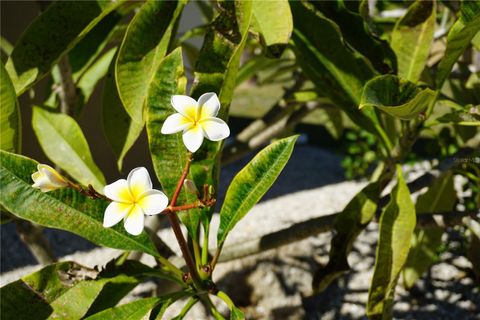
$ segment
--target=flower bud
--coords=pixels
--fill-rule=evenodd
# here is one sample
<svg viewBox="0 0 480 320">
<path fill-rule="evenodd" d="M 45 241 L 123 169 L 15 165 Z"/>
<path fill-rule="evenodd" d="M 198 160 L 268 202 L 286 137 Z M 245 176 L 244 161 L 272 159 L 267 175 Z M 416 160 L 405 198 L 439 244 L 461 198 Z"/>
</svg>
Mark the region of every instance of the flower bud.
<svg viewBox="0 0 480 320">
<path fill-rule="evenodd" d="M 61 188 L 67 187 L 68 183 L 63 176 L 60 175 L 56 170 L 49 166 L 44 164 L 38 164 L 37 169 L 39 170 L 33 173 L 31 177 L 34 182 L 35 183 L 31 186 L 39 189 L 43 192 L 47 192 L 55 190 Z"/>
</svg>

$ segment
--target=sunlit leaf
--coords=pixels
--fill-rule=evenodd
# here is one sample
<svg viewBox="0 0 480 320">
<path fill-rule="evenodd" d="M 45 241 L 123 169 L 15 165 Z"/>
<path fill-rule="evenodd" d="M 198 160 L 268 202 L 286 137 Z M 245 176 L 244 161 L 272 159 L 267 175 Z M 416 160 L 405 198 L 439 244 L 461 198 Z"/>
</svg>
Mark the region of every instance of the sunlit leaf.
<svg viewBox="0 0 480 320">
<path fill-rule="evenodd" d="M 406 261 L 410 247 L 411 239 L 415 228 L 416 220 L 415 206 L 411 198 L 409 190 L 403 178 L 400 165 L 397 165 L 397 184 L 394 189 L 389 203 L 383 212 L 379 223 L 380 227 L 373 278 L 369 291 L 367 306 L 367 317 L 374 318 L 391 319 L 393 310 L 393 299 L 396 285 L 401 271 Z"/>
<path fill-rule="evenodd" d="M 0 136 L 1 134 L 0 143 L 0 149 L 12 152 L 19 152 L 21 145 L 21 124 L 20 115 L 17 98 L 16 96 L 14 87 L 4 66 L 1 63 L 0 70 Z"/>
<path fill-rule="evenodd" d="M 125 1 L 102 1 L 58 1 L 53 3 L 29 25 L 17 42 L 12 53 L 7 62 L 6 67 L 14 85 L 17 95 L 21 94 L 30 86 L 43 77 L 62 56 L 71 49 L 96 25 L 111 12 L 120 6 Z"/>
<path fill-rule="evenodd" d="M 135 15 L 129 25 L 117 58 L 115 71 L 117 84 L 119 95 L 127 112 L 134 121 L 138 123 L 144 123 L 144 106 L 150 84 L 152 80 L 153 74 L 157 69 L 158 65 L 167 52 L 170 43 L 172 39 L 172 32 L 175 24 L 185 6 L 186 0 L 178 1 L 166 1 L 148 0 Z"/>
<path fill-rule="evenodd" d="M 265 45 L 267 47 L 268 53 L 276 57 L 279 57 L 285 48 L 290 38 L 293 28 L 293 23 L 290 8 L 287 0 L 282 0 L 278 1 L 253 1 L 252 12 L 252 26 L 260 33 L 262 41 Z"/>
<path fill-rule="evenodd" d="M 360 103 L 359 108 L 370 107 L 375 107 L 394 117 L 404 120 L 409 120 L 415 118 L 418 114 L 426 109 L 434 100 L 436 96 L 435 91 L 428 88 L 422 88 L 409 81 L 393 75 L 382 75 L 370 80 L 366 85 L 363 92 Z"/>
<path fill-rule="evenodd" d="M 441 242 L 441 238 L 444 231 L 443 227 L 432 227 L 428 228 L 416 229 L 412 239 L 412 243 L 408 258 L 403 271 L 403 283 L 405 287 L 412 288 L 416 282 L 429 267 L 434 263 L 437 256 L 436 252 Z M 427 192 L 419 196 L 416 203 L 416 210 L 417 214 L 427 213 L 446 212 L 453 210 L 456 202 L 456 193 L 454 188 L 452 171 L 448 171 L 438 178 L 429 188 Z"/>
<path fill-rule="evenodd" d="M 101 171 L 95 164 L 91 155 L 89 146 L 80 127 L 74 119 L 65 114 L 52 112 L 38 107 L 33 108 L 32 124 L 33 128 L 42 148 L 45 153 L 51 160 L 75 179 L 87 187 L 90 184 L 101 193 L 105 184 L 105 179 Z"/>
<path fill-rule="evenodd" d="M 435 1 L 417 1 L 409 7 L 405 14 L 396 24 L 392 33 L 391 45 L 398 59 L 398 75 L 401 77 L 413 82 L 417 82 L 425 66 L 433 39 L 435 27 L 436 8 Z"/>
<path fill-rule="evenodd" d="M 108 202 L 101 200 L 93 200 L 70 189 L 66 189 L 44 193 L 32 186 L 31 174 L 37 171 L 37 162 L 22 156 L 0 151 L 0 204 L 16 216 L 44 226 L 69 231 L 79 235 L 99 245 L 126 250 L 135 250 L 158 256 L 157 250 L 145 232 L 138 236 L 132 236 L 125 231 L 121 223 L 111 228 L 103 228 L 103 215 Z"/>
<path fill-rule="evenodd" d="M 101 312 L 95 314 L 84 319 L 87 320 L 109 320 L 107 319 L 115 320 L 119 319 L 138 320 L 146 319 L 145 318 L 150 312 L 161 300 L 159 297 L 154 297 L 150 298 L 139 299 L 132 302 L 115 307 L 107 309 Z"/>
<path fill-rule="evenodd" d="M 85 278 L 94 278 L 97 272 L 72 262 L 67 261 L 54 264 L 45 267 L 40 270 L 28 275 L 24 276 L 18 280 L 4 286 L 0 290 L 1 297 L 0 301 L 2 318 L 9 319 L 45 319 L 54 311 L 50 304 L 52 302 L 80 281 L 85 280 Z M 23 308 L 18 306 L 26 306 Z"/>
<path fill-rule="evenodd" d="M 447 46 L 444 55 L 437 68 L 436 83 L 437 88 L 441 88 L 458 59 L 467 48 L 472 40 L 480 32 L 480 2 L 476 1 L 462 1 L 461 8 L 461 15 L 449 31 L 447 38 Z"/>
<path fill-rule="evenodd" d="M 220 223 L 217 238 L 217 246 L 222 246 L 228 234 L 234 227 L 250 210 L 261 198 L 267 192 L 279 175 L 290 157 L 296 140 L 299 136 L 293 136 L 275 142 L 265 148 L 261 151 L 235 176 L 227 191 L 223 205 L 220 211 Z"/>
</svg>

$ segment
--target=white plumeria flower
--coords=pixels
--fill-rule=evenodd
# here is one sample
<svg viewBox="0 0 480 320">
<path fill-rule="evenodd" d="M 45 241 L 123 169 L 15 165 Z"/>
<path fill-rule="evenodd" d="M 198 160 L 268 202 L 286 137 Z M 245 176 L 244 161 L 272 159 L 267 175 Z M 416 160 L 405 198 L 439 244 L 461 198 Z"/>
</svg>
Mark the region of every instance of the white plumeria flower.
<svg viewBox="0 0 480 320">
<path fill-rule="evenodd" d="M 56 170 L 49 166 L 44 164 L 38 164 L 37 167 L 38 171 L 33 173 L 31 176 L 34 183 L 32 187 L 40 189 L 43 192 L 47 192 L 66 187 L 69 185 L 65 178 L 60 175 Z"/>
<path fill-rule="evenodd" d="M 216 93 L 205 93 L 196 101 L 191 97 L 183 95 L 174 95 L 171 99 L 171 103 L 174 109 L 178 112 L 169 116 L 165 121 L 161 130 L 162 134 L 171 134 L 183 131 L 183 141 L 187 149 L 191 152 L 196 152 L 202 144 L 204 137 L 212 141 L 219 141 L 226 138 L 231 134 L 228 125 L 221 119 L 216 117 L 220 108 L 220 103 Z"/>
<path fill-rule="evenodd" d="M 106 207 L 103 224 L 104 227 L 111 227 L 115 225 L 123 219 L 125 220 L 124 225 L 127 232 L 133 235 L 138 235 L 143 231 L 144 225 L 144 215 L 154 215 L 162 212 L 168 205 L 168 198 L 164 193 L 158 190 L 152 189 L 152 183 L 147 170 L 143 166 L 132 170 L 128 175 L 127 180 L 121 179 L 104 187 L 104 194 L 113 201 Z"/>
</svg>

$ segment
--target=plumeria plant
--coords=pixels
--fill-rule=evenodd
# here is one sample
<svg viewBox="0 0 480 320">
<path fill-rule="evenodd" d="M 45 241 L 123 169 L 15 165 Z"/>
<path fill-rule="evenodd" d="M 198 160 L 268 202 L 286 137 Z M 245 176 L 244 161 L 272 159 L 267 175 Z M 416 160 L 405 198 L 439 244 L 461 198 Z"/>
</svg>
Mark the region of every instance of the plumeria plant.
<svg viewBox="0 0 480 320">
<path fill-rule="evenodd" d="M 443 234 L 452 228 L 461 232 L 474 273 L 480 278 L 478 255 L 480 246 L 479 93 L 480 3 L 476 1 L 286 1 L 232 1 L 94 0 L 39 2 L 39 13 L 12 47 L 2 36 L 0 143 L 0 198 L 2 223 L 15 223 L 23 241 L 44 267 L 0 288 L 1 317 L 7 319 L 160 319 L 172 304 L 181 305 L 175 319 L 183 319 L 196 303 L 202 303 L 214 318 L 244 319 L 244 313 L 216 283 L 215 270 L 218 263 L 288 244 L 317 233 L 334 230 L 327 264 L 313 268 L 312 294 L 319 294 L 351 268 L 347 260 L 358 235 L 375 219 L 379 224 L 379 237 L 372 279 L 365 309 L 369 319 L 392 319 L 396 284 L 410 290 L 431 267 L 445 245 Z M 270 188 L 290 158 L 297 138 L 293 131 L 300 130 L 313 140 L 317 137 L 336 139 L 335 145 L 348 149 L 344 164 L 350 174 L 362 174 L 369 182 L 340 212 L 299 223 L 269 236 L 234 245 L 225 244 L 229 233 Z M 102 266 L 89 268 L 72 261 L 57 261 L 41 232 L 43 228 L 61 229 L 78 235 L 99 246 L 123 250 L 119 256 Z M 103 138 L 85 134 L 81 117 L 92 105 L 100 105 L 105 138 L 117 159 L 112 166 L 126 178 L 107 182 L 87 140 L 98 142 Z M 232 180 L 223 199 L 218 199 L 220 167 L 252 153 L 257 153 Z M 50 165 L 36 162 L 22 147 L 22 126 L 30 126 Z M 153 168 L 139 159 L 127 176 L 123 161 L 134 145 L 144 139 Z M 404 164 L 423 155 L 433 168 L 417 180 L 407 181 Z M 189 7 L 198 6 L 203 22 L 191 30 L 179 33 Z M 158 286 L 155 294 L 134 300 L 129 293 L 140 283 L 153 279 Z M 159 237 L 159 224 L 167 218 L 181 256 Z M 238 117 L 254 119 L 244 128 L 237 124 Z M 147 265 L 139 260 L 141 255 L 150 255 L 155 262 Z M 219 213 L 219 229 L 211 227 L 212 218 Z M 466 191 L 461 195 L 454 189 L 457 179 Z M 199 49 L 192 39 L 199 36 L 204 37 Z M 95 90 L 101 90 L 102 101 L 94 98 Z"/>
</svg>

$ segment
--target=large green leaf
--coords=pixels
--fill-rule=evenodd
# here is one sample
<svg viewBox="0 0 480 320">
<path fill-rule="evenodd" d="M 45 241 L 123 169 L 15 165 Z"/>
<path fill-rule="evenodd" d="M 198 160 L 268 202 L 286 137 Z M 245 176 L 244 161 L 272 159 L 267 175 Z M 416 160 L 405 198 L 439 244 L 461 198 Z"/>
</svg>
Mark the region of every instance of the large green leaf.
<svg viewBox="0 0 480 320">
<path fill-rule="evenodd" d="M 45 153 L 51 160 L 75 179 L 86 186 L 90 184 L 101 193 L 105 184 L 105 179 L 102 173 L 94 162 L 90 152 L 89 146 L 80 127 L 73 118 L 65 114 L 52 112 L 38 107 L 33 108 L 32 124 L 33 128 L 42 148 Z"/>
<path fill-rule="evenodd" d="M 297 61 L 305 74 L 314 82 L 316 90 L 323 96 L 327 97 L 344 111 L 353 121 L 371 132 L 375 132 L 374 123 L 361 112 L 356 110 L 364 83 L 374 76 L 374 72 L 363 57 L 346 46 L 338 26 L 332 21 L 324 17 L 316 10 L 303 2 L 295 1 L 290 3 L 294 20 L 294 31 L 292 37 Z"/>
<path fill-rule="evenodd" d="M 126 320 L 141 320 L 145 318 L 150 312 L 159 302 L 161 299 L 157 297 L 141 299 L 125 304 L 116 307 L 110 308 L 86 318 L 86 320 L 109 320 L 107 319 L 115 320 L 119 319 Z"/>
<path fill-rule="evenodd" d="M 220 211 L 220 223 L 217 238 L 217 247 L 222 246 L 228 234 L 234 227 L 250 210 L 261 198 L 267 192 L 279 175 L 290 157 L 296 140 L 299 136 L 293 136 L 276 141 L 258 153 L 233 179 L 227 191 L 223 205 Z"/>
<path fill-rule="evenodd" d="M 185 292 L 176 292 L 164 296 L 141 299 L 125 304 L 104 310 L 103 311 L 86 318 L 86 320 L 108 320 L 110 319 L 115 320 L 119 319 L 126 320 L 161 319 L 165 311 L 172 303 L 181 298 L 190 295 Z"/>
<path fill-rule="evenodd" d="M 209 26 L 204 42 L 200 51 L 195 70 L 195 84 L 191 91 L 191 96 L 197 98 L 205 92 L 217 92 L 221 105 L 218 116 L 223 119 L 227 119 L 241 57 L 247 39 L 252 13 L 252 1 L 222 1 L 218 3 L 221 13 Z M 223 146 L 223 142 L 204 141 L 200 150 L 196 152 L 191 167 L 192 178 L 199 187 L 205 184 L 212 185 L 216 193 L 220 166 L 220 151 Z M 210 219 L 214 207 L 203 209 L 202 218 Z M 199 214 L 193 211 L 189 214 Z"/>
<path fill-rule="evenodd" d="M 370 80 L 365 86 L 360 103 L 359 108 L 370 107 L 375 107 L 394 117 L 404 120 L 414 119 L 421 112 L 427 108 L 434 100 L 436 96 L 435 91 L 428 88 L 422 88 L 409 81 L 393 75 L 382 75 Z"/>
<path fill-rule="evenodd" d="M 118 29 L 116 26 L 122 18 L 122 15 L 117 12 L 119 11 L 114 11 L 109 14 L 92 29 L 81 41 L 77 43 L 73 49 L 68 52 L 68 56 L 71 68 L 73 81 L 77 82 L 84 73 L 94 62 L 104 50 L 108 43 L 115 37 L 119 35 Z"/>
<path fill-rule="evenodd" d="M 377 209 L 377 203 L 380 196 L 380 181 L 373 181 L 365 187 L 352 199 L 338 216 L 335 222 L 334 228 L 336 233 L 331 242 L 331 248 L 327 265 L 316 272 L 313 279 L 312 286 L 316 292 L 324 291 L 330 283 L 350 269 L 347 258 L 351 250 L 353 243 L 357 237 L 366 227 L 374 217 Z"/>
<path fill-rule="evenodd" d="M 314 9 L 299 1 L 290 3 L 294 20 L 294 31 L 292 38 L 295 45 L 294 49 L 297 55 L 297 60 L 304 71 L 314 82 L 323 95 L 333 98 L 334 102 L 339 101 L 343 102 L 347 101 L 357 105 L 365 82 L 374 76 L 374 72 L 362 57 L 345 46 L 340 29 L 333 21 L 322 16 Z"/>
<path fill-rule="evenodd" d="M 20 115 L 17 98 L 15 92 L 15 90 L 7 72 L 3 64 L 1 64 L 0 69 L 0 145 L 0 149 L 12 152 L 19 151 L 21 144 L 21 126 Z"/>
<path fill-rule="evenodd" d="M 20 279 L 1 288 L 1 318 L 12 319 L 79 319 L 89 311 L 101 302 L 104 308 L 108 308 L 114 305 L 127 293 L 140 282 L 132 277 L 121 275 L 109 278 L 97 278 L 97 271 L 86 268 L 73 262 L 63 262 L 50 265 L 32 274 L 25 276 Z"/>
<path fill-rule="evenodd" d="M 161 129 L 166 118 L 175 111 L 170 102 L 172 95 L 185 93 L 186 85 L 181 48 L 177 48 L 162 61 L 153 77 L 152 83 L 148 92 L 147 109 L 147 117 L 146 121 L 149 146 L 155 171 L 164 191 L 170 199 L 172 197 L 179 179 L 183 171 L 187 158 L 187 150 L 183 143 L 181 133 L 169 135 L 164 135 L 160 134 Z M 195 238 L 200 215 L 196 212 L 190 211 L 180 213 L 179 216 L 191 235 Z M 196 196 L 188 193 L 182 190 L 178 199 L 178 204 L 184 204 L 188 202 L 192 202 L 196 200 Z"/>
<path fill-rule="evenodd" d="M 103 300 L 102 304 L 105 309 L 113 306 L 139 283 L 137 279 L 123 275 L 119 275 L 112 278 L 106 278 L 91 280 L 81 281 L 61 295 L 50 304 L 53 310 L 48 319 L 80 319 L 87 315 L 90 309 L 94 307 L 99 300 Z"/>
<path fill-rule="evenodd" d="M 25 31 L 17 42 L 13 51 L 6 65 L 18 96 L 30 86 L 43 77 L 62 56 L 71 49 L 98 23 L 106 16 L 121 5 L 124 1 L 111 1 L 99 0 L 97 1 L 58 1 L 51 4 L 46 11 L 36 18 Z"/>
<path fill-rule="evenodd" d="M 367 314 L 369 318 L 374 318 L 391 319 L 392 315 L 393 301 L 395 288 L 401 271 L 406 261 L 410 247 L 410 243 L 416 222 L 415 206 L 411 199 L 410 193 L 403 177 L 400 165 L 397 165 L 397 184 L 392 193 L 392 196 L 389 203 L 383 212 L 379 223 L 380 227 L 378 244 L 376 252 L 376 257 L 373 277 L 369 292 L 367 307 Z"/>
<path fill-rule="evenodd" d="M 462 1 L 461 8 L 461 16 L 455 23 L 450 30 L 447 37 L 447 45 L 444 56 L 438 65 L 436 77 L 436 87 L 440 89 L 450 73 L 454 65 L 458 59 L 467 48 L 472 40 L 480 32 L 480 2 L 476 1 Z"/>
<path fill-rule="evenodd" d="M 148 90 L 158 65 L 167 52 L 170 43 L 172 39 L 173 28 L 185 5 L 186 0 L 176 1 L 165 1 L 149 0 L 143 5 L 129 24 L 126 34 L 118 55 L 115 69 L 116 79 L 119 95 L 123 103 L 126 110 L 133 120 L 139 123 L 144 123 L 144 106 L 147 96 Z"/>
<path fill-rule="evenodd" d="M 72 262 L 62 262 L 47 266 L 31 274 L 27 275 L 16 281 L 6 285 L 0 289 L 0 293 L 1 297 L 0 302 L 1 317 L 4 319 L 46 319 L 54 310 L 49 304 L 67 291 L 78 282 L 83 280 L 87 277 L 92 278 L 96 276 L 97 272 Z"/>
<path fill-rule="evenodd" d="M 350 10 L 347 6 L 351 2 L 344 0 L 336 1 L 314 1 L 311 3 L 328 18 L 332 20 L 338 25 L 341 30 L 342 35 L 347 42 L 362 54 L 369 59 L 370 63 L 379 71 L 384 73 L 391 69 L 396 70 L 396 62 L 395 55 L 387 41 L 379 39 L 369 30 L 368 25 L 359 13 Z"/>
<path fill-rule="evenodd" d="M 131 236 L 124 229 L 122 223 L 110 228 L 103 228 L 103 215 L 108 202 L 101 200 L 93 200 L 84 196 L 73 190 L 67 189 L 44 193 L 37 189 L 31 187 L 31 174 L 37 170 L 37 163 L 25 157 L 5 152 L 0 150 L 0 204 L 16 216 L 44 226 L 69 231 L 79 235 L 99 245 L 126 250 L 135 250 L 158 256 L 157 250 L 145 232 L 138 236 Z"/>
<path fill-rule="evenodd" d="M 117 158 L 117 166 L 120 171 L 122 171 L 124 157 L 141 134 L 144 125 L 133 121 L 125 109 L 120 99 L 116 85 L 114 71 L 114 60 L 111 64 L 105 79 L 102 102 L 102 119 L 104 132 Z"/>
<path fill-rule="evenodd" d="M 391 45 L 397 57 L 398 67 L 398 75 L 401 77 L 413 82 L 417 82 L 424 68 L 430 51 L 430 47 L 432 43 L 435 27 L 436 8 L 435 1 L 423 1 L 419 0 L 410 6 L 404 16 L 398 20 L 392 33 Z"/>
<path fill-rule="evenodd" d="M 255 29 L 260 33 L 262 41 L 265 45 L 267 47 L 268 53 L 276 57 L 280 56 L 289 41 L 293 28 L 293 23 L 290 8 L 287 0 L 281 0 L 279 1 L 253 1 L 252 6 L 252 23 Z"/>
<path fill-rule="evenodd" d="M 405 287 L 409 288 L 413 287 L 415 283 L 422 275 L 430 267 L 437 257 L 436 252 L 441 243 L 441 238 L 444 231 L 443 227 L 431 227 L 429 228 L 416 229 L 412 239 L 412 243 L 408 258 L 403 271 L 403 283 Z M 454 209 L 456 201 L 456 193 L 454 189 L 453 178 L 453 173 L 449 171 L 440 176 L 429 188 L 428 191 L 420 196 L 416 203 L 416 214 L 442 212 L 447 212 Z"/>
</svg>

